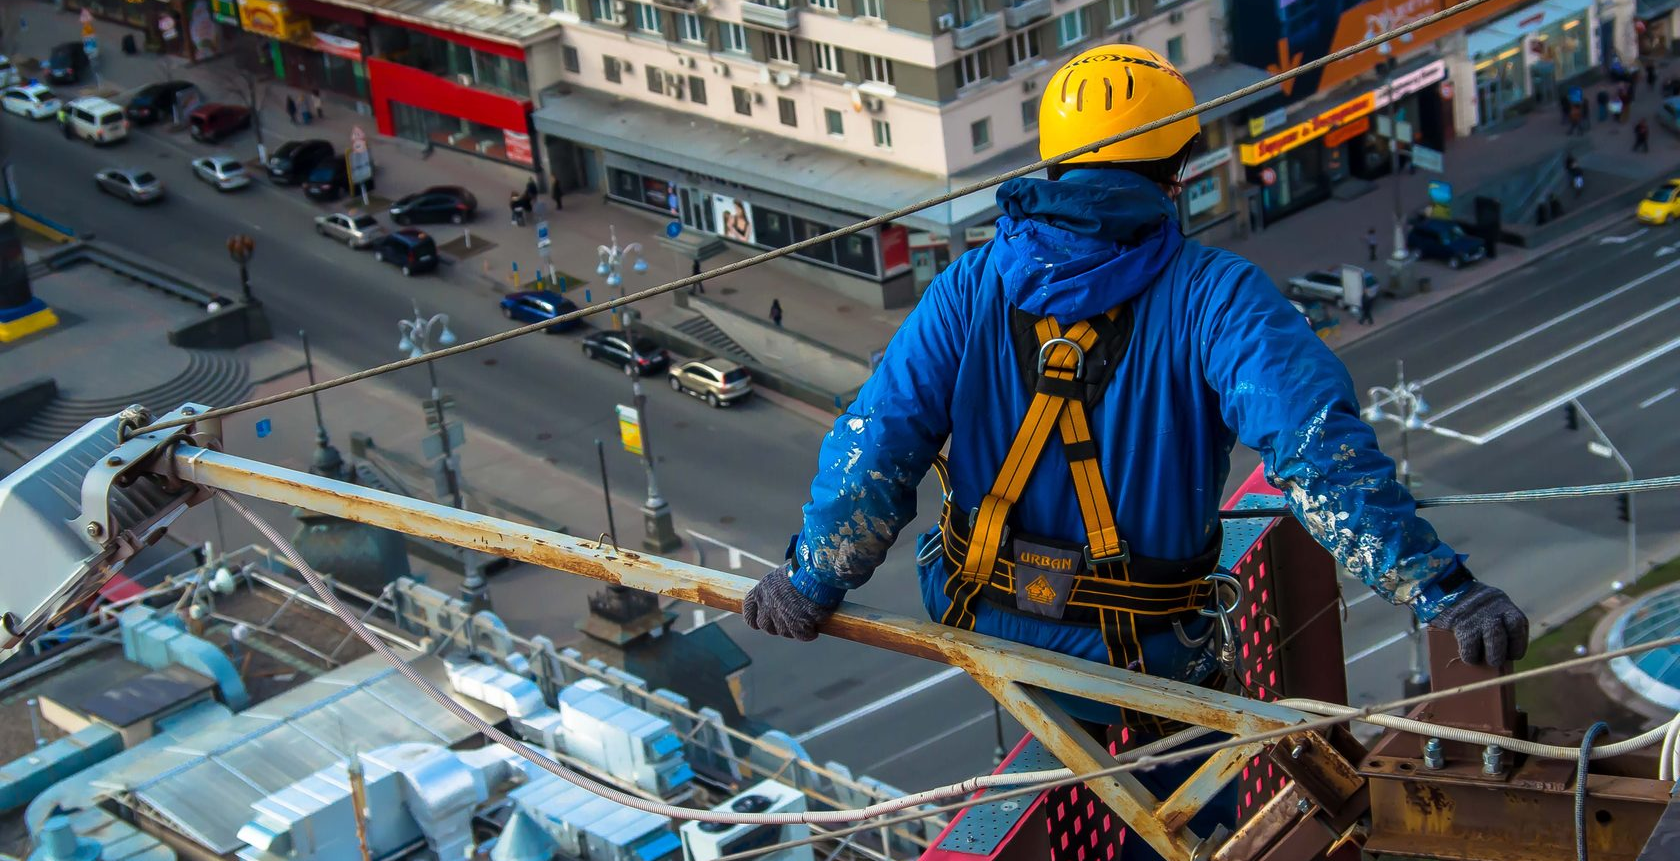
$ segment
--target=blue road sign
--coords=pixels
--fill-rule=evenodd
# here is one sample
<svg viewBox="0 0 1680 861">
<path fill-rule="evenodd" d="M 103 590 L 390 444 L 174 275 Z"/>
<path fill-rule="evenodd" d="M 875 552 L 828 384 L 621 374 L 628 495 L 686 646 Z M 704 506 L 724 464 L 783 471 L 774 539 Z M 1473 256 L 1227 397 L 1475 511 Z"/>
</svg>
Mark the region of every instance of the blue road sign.
<svg viewBox="0 0 1680 861">
<path fill-rule="evenodd" d="M 271 434 L 272 430 L 272 425 L 271 420 L 267 418 L 259 419 L 255 424 L 255 431 L 258 438 L 264 438 Z"/>
<path fill-rule="evenodd" d="M 670 238 L 675 238 L 680 235 L 682 228 L 681 222 L 673 220 L 667 224 L 665 231 Z"/>
</svg>

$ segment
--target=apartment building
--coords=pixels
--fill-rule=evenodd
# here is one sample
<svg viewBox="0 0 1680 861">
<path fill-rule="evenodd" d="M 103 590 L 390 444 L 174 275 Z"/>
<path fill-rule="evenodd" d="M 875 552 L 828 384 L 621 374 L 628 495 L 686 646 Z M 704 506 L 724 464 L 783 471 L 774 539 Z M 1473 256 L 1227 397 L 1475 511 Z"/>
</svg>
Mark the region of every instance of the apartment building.
<svg viewBox="0 0 1680 861">
<path fill-rule="evenodd" d="M 532 120 L 546 164 L 566 187 L 595 189 L 622 203 L 668 213 L 684 226 L 751 247 L 777 247 L 953 189 L 991 173 L 1035 160 L 1039 90 L 1067 57 L 1099 44 L 1129 40 L 1157 50 L 1183 69 L 1199 92 L 1214 94 L 1263 78 L 1262 70 L 1226 63 L 1225 17 L 1220 0 L 782 0 L 551 0 L 550 17 L 563 23 L 561 86 L 542 92 Z M 855 298 L 887 308 L 905 304 L 954 256 L 988 238 L 997 214 L 991 190 L 970 195 L 799 255 L 814 277 Z M 1197 192 L 1185 201 L 1188 221 L 1223 216 L 1229 209 L 1230 140 L 1216 114 L 1197 160 Z"/>
</svg>

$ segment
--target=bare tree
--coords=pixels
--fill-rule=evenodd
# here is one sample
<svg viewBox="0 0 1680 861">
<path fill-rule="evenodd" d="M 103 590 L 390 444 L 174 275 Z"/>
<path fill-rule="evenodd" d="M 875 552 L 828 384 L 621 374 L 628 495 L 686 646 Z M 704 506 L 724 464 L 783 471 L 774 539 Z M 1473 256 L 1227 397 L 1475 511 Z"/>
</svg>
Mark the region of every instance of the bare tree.
<svg viewBox="0 0 1680 861">
<path fill-rule="evenodd" d="M 233 92 L 238 102 L 250 111 L 251 127 L 256 142 L 259 160 L 266 163 L 267 151 L 264 143 L 261 110 L 265 101 L 269 82 L 274 78 L 270 63 L 270 54 L 266 42 L 240 34 L 239 41 L 229 50 L 230 58 L 223 58 L 224 68 L 223 85 Z M 232 60 L 231 66 L 225 64 L 228 59 Z"/>
</svg>

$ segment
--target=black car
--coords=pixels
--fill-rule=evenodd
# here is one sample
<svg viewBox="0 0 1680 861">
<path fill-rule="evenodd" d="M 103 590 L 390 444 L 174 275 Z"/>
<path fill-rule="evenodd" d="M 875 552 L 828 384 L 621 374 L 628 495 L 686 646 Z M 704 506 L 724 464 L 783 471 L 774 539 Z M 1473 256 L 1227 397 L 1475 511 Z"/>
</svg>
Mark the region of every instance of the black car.
<svg viewBox="0 0 1680 861">
<path fill-rule="evenodd" d="M 1407 239 L 1407 247 L 1425 259 L 1442 260 L 1454 269 L 1482 260 L 1486 255 L 1486 247 L 1482 239 L 1468 235 L 1458 224 L 1444 219 L 1428 218 L 1416 218 L 1411 221 Z"/>
<path fill-rule="evenodd" d="M 447 223 L 461 224 L 472 219 L 477 207 L 477 201 L 471 193 L 458 186 L 435 186 L 407 196 L 391 205 L 389 211 L 394 221 L 400 225 L 415 223 Z"/>
<path fill-rule="evenodd" d="M 330 201 L 335 200 L 348 191 L 348 171 L 343 159 L 335 158 L 329 161 L 321 163 L 310 172 L 302 183 L 304 193 L 311 199 L 319 201 Z"/>
<path fill-rule="evenodd" d="M 46 71 L 49 81 L 56 83 L 75 83 L 80 81 L 83 75 L 90 68 L 90 61 L 80 42 L 66 42 L 58 45 L 52 49 L 46 64 Z"/>
<path fill-rule="evenodd" d="M 195 86 L 192 82 L 175 80 L 151 84 L 141 88 L 130 100 L 125 110 L 125 114 L 130 121 L 136 124 L 148 124 L 173 117 L 175 107 L 187 91 Z"/>
<path fill-rule="evenodd" d="M 646 337 L 633 338 L 621 332 L 611 331 L 597 331 L 586 337 L 581 348 L 587 357 L 619 366 L 627 376 L 636 376 L 659 372 L 668 366 L 670 360 L 669 353 Z"/>
<path fill-rule="evenodd" d="M 431 236 L 418 229 L 406 228 L 384 236 L 372 246 L 376 260 L 397 266 L 406 277 L 416 273 L 433 271 L 437 268 L 439 261 L 436 243 Z"/>
<path fill-rule="evenodd" d="M 328 160 L 336 160 L 333 145 L 326 140 L 310 139 L 289 141 L 280 146 L 270 157 L 267 166 L 271 180 L 284 184 L 297 184 L 304 181 L 311 173 Z"/>
</svg>

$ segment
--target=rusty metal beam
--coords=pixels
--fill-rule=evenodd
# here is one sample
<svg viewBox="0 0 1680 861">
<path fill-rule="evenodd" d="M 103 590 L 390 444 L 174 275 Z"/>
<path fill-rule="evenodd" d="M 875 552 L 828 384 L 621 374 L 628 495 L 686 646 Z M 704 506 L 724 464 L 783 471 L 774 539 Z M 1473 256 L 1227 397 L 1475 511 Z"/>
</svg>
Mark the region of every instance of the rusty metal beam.
<svg viewBox="0 0 1680 861">
<path fill-rule="evenodd" d="M 734 613 L 756 580 L 626 550 L 509 521 L 329 479 L 183 443 L 164 466 L 185 481 L 343 518 Z M 848 602 L 821 628 L 824 634 L 960 667 L 981 681 L 1012 681 L 1112 704 L 1232 734 L 1262 733 L 1313 718 L 1290 708 L 1136 673 Z"/>
<path fill-rule="evenodd" d="M 1185 828 L 1203 806 L 1241 772 L 1251 758 L 1261 750 L 1262 744 L 1250 744 L 1226 749 L 1212 755 L 1175 792 L 1159 805 L 1154 814 L 1170 832 Z"/>
</svg>

